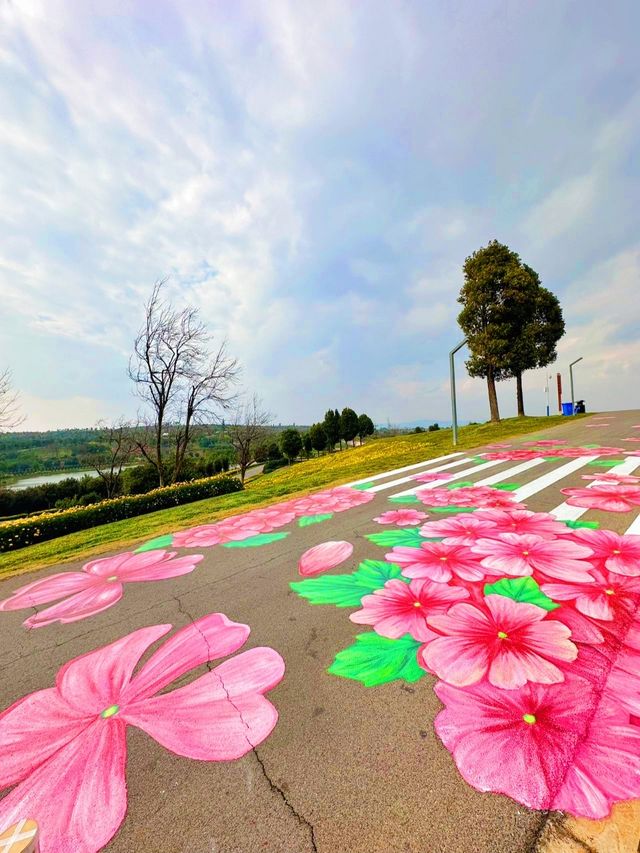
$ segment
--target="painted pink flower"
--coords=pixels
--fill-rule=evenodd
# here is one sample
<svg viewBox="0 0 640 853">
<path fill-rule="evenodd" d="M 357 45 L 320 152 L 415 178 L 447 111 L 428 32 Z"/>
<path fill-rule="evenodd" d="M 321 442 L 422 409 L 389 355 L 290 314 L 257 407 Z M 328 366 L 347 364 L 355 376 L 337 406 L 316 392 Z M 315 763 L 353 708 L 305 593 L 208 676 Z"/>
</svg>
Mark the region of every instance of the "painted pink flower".
<svg viewBox="0 0 640 853">
<path fill-rule="evenodd" d="M 125 773 L 127 755 L 126 726 L 135 725 L 176 755 L 207 761 L 226 761 L 240 758 L 264 740 L 276 725 L 277 711 L 263 695 L 281 681 L 285 669 L 283 659 L 271 648 L 254 648 L 228 660 L 185 686 L 163 693 L 165 687 L 205 662 L 229 655 L 243 646 L 250 632 L 250 628 L 216 612 L 174 633 L 134 675 L 134 668 L 151 645 L 170 631 L 170 624 L 142 628 L 109 645 L 69 661 L 59 670 L 54 687 L 29 694 L 0 714 L 0 788 L 16 787 L 0 802 L 0 828 L 8 826 L 26 814 L 37 821 L 41 829 L 40 853 L 57 853 L 63 850 L 91 853 L 103 848 L 118 830 L 127 809 Z"/>
<path fill-rule="evenodd" d="M 300 558 L 298 565 L 299 574 L 306 577 L 318 574 L 336 567 L 351 557 L 354 549 L 351 543 L 344 541 L 328 541 L 315 546 L 304 552 Z"/>
<path fill-rule="evenodd" d="M 474 518 L 481 522 L 493 525 L 494 530 L 488 534 L 489 538 L 501 533 L 534 534 L 546 539 L 554 539 L 559 536 L 566 536 L 571 532 L 569 528 L 550 514 L 540 512 L 538 513 L 523 509 L 514 509 L 480 509 L 474 514 Z"/>
<path fill-rule="evenodd" d="M 498 442 L 494 443 L 485 445 L 487 449 L 500 449 L 512 447 L 512 444 L 508 443 L 505 443 Z"/>
<path fill-rule="evenodd" d="M 384 525 L 393 524 L 401 526 L 414 526 L 427 517 L 426 513 L 412 509 L 403 509 L 399 510 L 393 510 L 387 511 L 373 519 L 378 523 Z"/>
<path fill-rule="evenodd" d="M 474 684 L 486 677 L 494 686 L 509 690 L 523 686 L 528 681 L 547 684 L 563 681 L 564 674 L 553 661 L 571 662 L 577 657 L 577 647 L 570 640 L 570 628 L 558 621 L 544 619 L 548 611 L 531 604 L 514 601 L 501 595 L 487 595 L 483 604 L 460 603 L 453 605 L 446 614 L 437 614 L 426 619 L 429 627 L 444 635 L 428 643 L 422 650 L 422 661 L 427 669 L 449 684 L 462 687 Z"/>
<path fill-rule="evenodd" d="M 420 535 L 426 538 L 443 538 L 448 545 L 473 545 L 478 538 L 491 535 L 496 526 L 490 521 L 481 519 L 477 517 L 480 511 L 471 514 L 464 514 L 425 523 L 420 529 Z"/>
<path fill-rule="evenodd" d="M 565 488 L 560 491 L 569 497 L 567 501 L 569 505 L 606 511 L 613 512 L 629 512 L 640 505 L 640 486 L 621 486 L 604 484 L 600 486 L 596 485 L 585 488 Z"/>
<path fill-rule="evenodd" d="M 345 486 L 340 486 L 301 498 L 293 500 L 292 504 L 297 514 L 302 515 L 329 512 L 341 512 L 368 503 L 376 497 L 374 493 Z"/>
<path fill-rule="evenodd" d="M 592 553 L 590 548 L 565 539 L 555 540 L 544 539 L 540 536 L 529 534 L 502 533 L 496 538 L 479 539 L 470 549 L 481 559 L 481 564 L 489 573 L 515 577 L 530 576 L 535 571 L 551 577 L 569 581 L 589 582 L 591 566 L 587 559 Z"/>
<path fill-rule="evenodd" d="M 552 439 L 554 440 L 545 440 L 529 441 L 522 443 L 526 446 L 555 447 L 553 446 L 566 444 L 566 440 Z"/>
<path fill-rule="evenodd" d="M 627 724 L 628 719 L 606 708 L 594 715 L 595 697 L 589 683 L 580 678 L 568 676 L 564 684 L 547 686 L 529 684 L 517 690 L 503 691 L 486 682 L 464 689 L 438 684 L 434 689 L 446 708 L 435 719 L 436 732 L 452 755 L 463 778 L 478 790 L 502 793 L 533 809 L 566 811 L 572 814 L 594 819 L 606 818 L 614 802 L 640 796 L 640 729 Z"/>
<path fill-rule="evenodd" d="M 0 602 L 0 611 L 10 611 L 33 607 L 61 599 L 65 599 L 25 619 L 24 625 L 29 628 L 41 627 L 57 621 L 64 624 L 78 621 L 106 610 L 122 599 L 125 583 L 161 580 L 180 576 L 192 572 L 204 556 L 193 554 L 175 559 L 177 553 L 161 550 L 154 550 L 136 554 L 129 552 L 112 557 L 94 560 L 84 565 L 81 571 L 55 574 L 18 588 L 9 598 Z"/>
<path fill-rule="evenodd" d="M 634 535 L 621 535 L 610 530 L 584 528 L 573 531 L 573 539 L 590 548 L 593 554 L 590 560 L 597 568 L 604 569 L 617 574 L 631 576 L 640 576 L 640 536 Z"/>
<path fill-rule="evenodd" d="M 589 583 L 542 583 L 541 590 L 555 602 L 573 601 L 577 610 L 587 617 L 605 621 L 613 621 L 621 610 L 627 613 L 634 610 L 640 599 L 640 578 L 628 577 L 610 572 L 592 570 L 593 581 Z"/>
<path fill-rule="evenodd" d="M 482 580 L 486 573 L 480 564 L 479 560 L 467 547 L 447 544 L 440 542 L 424 542 L 417 548 L 402 546 L 397 546 L 390 552 L 385 555 L 385 559 L 402 567 L 402 574 L 411 578 L 426 578 L 436 582 L 448 582 L 454 575 L 465 580 Z"/>
<path fill-rule="evenodd" d="M 172 546 L 179 548 L 208 547 L 220 544 L 226 541 L 224 537 L 223 530 L 215 523 L 198 526 L 174 533 L 172 540 Z"/>
<path fill-rule="evenodd" d="M 620 448 L 614 447 L 599 447 L 595 448 L 577 447 L 563 447 L 554 449 L 553 455 L 562 457 L 577 458 L 588 456 L 611 456 L 618 455 L 624 451 Z"/>
<path fill-rule="evenodd" d="M 427 627 L 427 615 L 446 611 L 452 603 L 468 597 L 469 593 L 463 589 L 424 579 L 416 579 L 408 583 L 398 579 L 393 579 L 386 582 L 383 588 L 375 590 L 373 594 L 362 597 L 362 609 L 350 614 L 351 621 L 360 624 L 372 625 L 375 631 L 381 636 L 396 639 L 408 633 L 415 639 L 423 642 L 438 636 Z"/>
<path fill-rule="evenodd" d="M 621 439 L 624 441 L 627 442 L 637 443 L 635 442 L 640 442 L 640 438 L 636 437 L 630 437 L 628 438 Z"/>
<path fill-rule="evenodd" d="M 503 506 L 510 507 L 515 505 L 515 500 L 511 493 L 496 489 L 489 486 L 474 486 L 470 487 L 448 488 L 421 489 L 416 492 L 416 496 L 424 505 L 435 507 L 457 506 L 468 507 L 466 506 L 480 507 Z"/>
<path fill-rule="evenodd" d="M 541 451 L 525 449 L 516 449 L 514 450 L 498 451 L 480 454 L 484 460 L 510 461 L 527 461 L 544 457 Z"/>
<path fill-rule="evenodd" d="M 445 472 L 427 472 L 415 475 L 412 478 L 416 481 L 426 483 L 440 481 L 446 481 L 452 479 L 452 474 Z"/>
<path fill-rule="evenodd" d="M 590 475 L 582 475 L 583 480 L 599 481 L 605 484 L 624 485 L 635 485 L 640 484 L 640 478 L 635 476 L 627 475 L 623 475 L 612 473 L 604 473 L 606 474 Z"/>
</svg>

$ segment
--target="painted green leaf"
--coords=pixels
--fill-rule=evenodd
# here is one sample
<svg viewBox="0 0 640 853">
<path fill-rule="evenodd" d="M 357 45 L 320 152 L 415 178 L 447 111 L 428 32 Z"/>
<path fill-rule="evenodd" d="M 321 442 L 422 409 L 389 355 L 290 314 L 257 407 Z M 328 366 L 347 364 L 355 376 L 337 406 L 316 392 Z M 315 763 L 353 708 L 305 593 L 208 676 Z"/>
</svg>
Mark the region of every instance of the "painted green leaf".
<svg viewBox="0 0 640 853">
<path fill-rule="evenodd" d="M 353 486 L 351 487 L 357 490 L 367 490 L 371 488 L 376 484 L 372 482 L 366 482 L 364 483 L 360 483 Z"/>
<path fill-rule="evenodd" d="M 598 444 L 589 444 L 585 445 L 580 446 L 584 449 L 596 449 L 600 447 L 600 445 Z"/>
<path fill-rule="evenodd" d="M 289 532 L 282 532 L 278 533 L 272 533 L 258 534 L 243 540 L 224 543 L 223 547 L 230 548 L 244 548 L 262 546 L 286 538 L 289 534 Z"/>
<path fill-rule="evenodd" d="M 550 611 L 560 607 L 541 591 L 537 582 L 531 577 L 520 577 L 518 578 L 503 578 L 492 584 L 485 584 L 484 589 L 484 595 L 497 594 L 509 598 L 519 602 L 524 602 L 536 605 L 546 610 Z"/>
<path fill-rule="evenodd" d="M 409 494 L 407 495 L 399 495 L 390 497 L 389 500 L 390 502 L 404 504 L 415 504 L 420 503 L 419 499 L 417 498 L 415 494 Z"/>
<path fill-rule="evenodd" d="M 595 521 L 568 520 L 560 520 L 566 525 L 571 528 L 576 529 L 584 528 L 597 529 L 599 528 L 599 522 Z"/>
<path fill-rule="evenodd" d="M 552 462 L 561 461 L 565 458 L 564 457 L 552 456 L 545 456 L 544 459 L 545 462 Z"/>
<path fill-rule="evenodd" d="M 419 547 L 422 542 L 427 541 L 419 534 L 419 527 L 410 528 L 392 529 L 366 535 L 367 539 L 377 545 L 384 547 L 404 546 L 411 547 Z"/>
<path fill-rule="evenodd" d="M 484 463 L 488 460 L 485 459 L 480 456 L 473 456 L 475 457 L 471 457 L 471 461 L 478 464 L 483 463 Z"/>
<path fill-rule="evenodd" d="M 609 458 L 605 459 L 599 460 L 594 460 L 586 464 L 589 466 L 596 467 L 612 467 L 621 464 L 626 460 L 622 459 L 614 459 Z"/>
<path fill-rule="evenodd" d="M 445 513 L 453 513 L 474 512 L 477 507 L 461 507 L 450 505 L 452 506 L 440 507 L 428 507 L 428 512 Z"/>
<path fill-rule="evenodd" d="M 152 539 L 135 549 L 135 553 L 140 553 L 152 550 L 163 549 L 171 546 L 173 541 L 173 534 L 166 534 Z"/>
<path fill-rule="evenodd" d="M 455 489 L 465 487 L 470 487 L 474 485 L 473 481 L 458 481 L 458 482 L 446 484 L 446 488 L 451 489 Z"/>
<path fill-rule="evenodd" d="M 362 682 L 367 688 L 399 679 L 413 684 L 427 673 L 417 664 L 416 653 L 421 644 L 408 634 L 396 640 L 382 637 L 373 632 L 357 635 L 355 644 L 339 652 L 327 672 L 332 674 Z"/>
<path fill-rule="evenodd" d="M 298 523 L 300 527 L 304 527 L 323 522 L 332 518 L 334 513 L 323 513 L 319 514 L 307 516 L 303 516 L 300 518 Z"/>
<path fill-rule="evenodd" d="M 495 487 L 496 489 L 504 491 L 513 492 L 520 488 L 520 484 L 514 483 L 502 483 L 500 484 L 496 484 Z"/>
<path fill-rule="evenodd" d="M 358 607 L 363 596 L 383 587 L 388 580 L 397 579 L 409 583 L 410 579 L 403 577 L 399 566 L 385 561 L 364 560 L 354 573 L 339 575 L 325 575 L 318 577 L 290 583 L 290 587 L 300 596 L 307 599 L 312 604 L 330 604 L 339 607 Z"/>
</svg>

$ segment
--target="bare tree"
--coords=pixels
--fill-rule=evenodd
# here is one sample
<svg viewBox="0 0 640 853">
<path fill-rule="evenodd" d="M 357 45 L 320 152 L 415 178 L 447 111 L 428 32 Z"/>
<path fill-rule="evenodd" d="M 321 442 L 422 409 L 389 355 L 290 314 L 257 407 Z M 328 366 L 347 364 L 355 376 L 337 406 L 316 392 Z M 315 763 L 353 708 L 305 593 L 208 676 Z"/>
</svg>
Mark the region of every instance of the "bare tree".
<svg viewBox="0 0 640 853">
<path fill-rule="evenodd" d="M 145 306 L 145 321 L 134 342 L 134 351 L 129 364 L 129 375 L 135 384 L 138 395 L 151 408 L 151 415 L 144 420 L 145 428 L 137 432 L 136 443 L 143 456 L 157 469 L 160 486 L 165 484 L 166 475 L 163 454 L 163 436 L 167 427 L 174 423 L 173 435 L 175 446 L 173 480 L 180 476 L 188 446 L 191 439 L 193 425 L 215 417 L 215 408 L 228 408 L 234 397 L 229 391 L 239 375 L 239 366 L 236 360 L 228 356 L 224 342 L 213 352 L 211 348 L 212 339 L 195 308 L 189 307 L 179 310 L 163 297 L 162 289 L 167 279 L 155 283 L 150 299 Z"/>
<path fill-rule="evenodd" d="M 18 408 L 19 394 L 13 390 L 11 372 L 7 367 L 0 375 L 0 432 L 4 430 L 10 430 L 20 425 L 25 420 L 24 416 L 20 415 Z"/>
<path fill-rule="evenodd" d="M 135 448 L 135 442 L 129 425 L 121 420 L 108 426 L 105 422 L 99 422 L 97 426 L 106 432 L 106 439 L 108 448 L 103 461 L 94 464 L 94 468 L 105 485 L 107 498 L 111 498 L 117 493 L 121 478 L 121 474 L 124 466 L 131 458 Z"/>
<path fill-rule="evenodd" d="M 264 437 L 266 432 L 266 427 L 273 419 L 272 414 L 262 408 L 262 403 L 255 393 L 251 399 L 240 404 L 233 413 L 232 422 L 227 428 L 229 439 L 236 453 L 237 461 L 240 468 L 241 481 L 244 482 L 246 471 L 253 458 L 254 451 L 256 447 Z"/>
</svg>

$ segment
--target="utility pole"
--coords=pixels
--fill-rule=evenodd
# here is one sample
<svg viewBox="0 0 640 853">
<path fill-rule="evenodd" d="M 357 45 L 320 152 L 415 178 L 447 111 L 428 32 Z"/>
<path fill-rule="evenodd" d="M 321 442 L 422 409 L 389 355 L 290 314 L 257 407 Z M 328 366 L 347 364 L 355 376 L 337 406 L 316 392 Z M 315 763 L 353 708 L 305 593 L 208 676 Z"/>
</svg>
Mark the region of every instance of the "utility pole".
<svg viewBox="0 0 640 853">
<path fill-rule="evenodd" d="M 571 401 L 572 403 L 572 414 L 575 414 L 575 404 L 574 391 L 573 370 L 573 366 L 583 359 L 583 357 L 580 357 L 569 364 L 570 377 Z"/>
<path fill-rule="evenodd" d="M 455 374 L 455 366 L 454 359 L 455 353 L 459 351 L 467 342 L 467 339 L 465 339 L 449 352 L 450 376 L 451 404 L 452 412 L 452 424 L 453 446 L 457 445 L 458 437 L 457 406 L 456 401 Z"/>
</svg>

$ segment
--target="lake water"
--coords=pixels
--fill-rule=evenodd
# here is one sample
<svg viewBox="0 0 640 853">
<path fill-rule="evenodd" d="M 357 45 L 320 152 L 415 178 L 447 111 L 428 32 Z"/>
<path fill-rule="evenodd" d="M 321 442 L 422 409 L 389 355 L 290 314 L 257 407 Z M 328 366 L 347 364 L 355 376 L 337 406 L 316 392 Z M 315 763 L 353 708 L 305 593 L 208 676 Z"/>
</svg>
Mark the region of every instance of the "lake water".
<svg viewBox="0 0 640 853">
<path fill-rule="evenodd" d="M 20 490 L 49 483 L 55 483 L 69 478 L 76 479 L 80 479 L 85 475 L 97 476 L 96 470 L 84 470 L 80 471 L 70 471 L 58 473 L 54 473 L 21 479 L 6 487 L 13 490 Z"/>
</svg>

